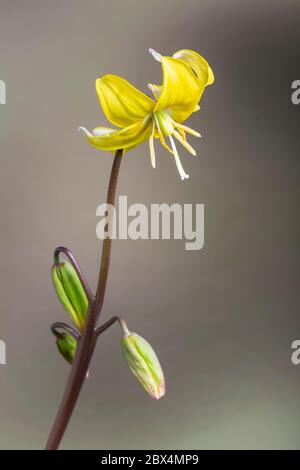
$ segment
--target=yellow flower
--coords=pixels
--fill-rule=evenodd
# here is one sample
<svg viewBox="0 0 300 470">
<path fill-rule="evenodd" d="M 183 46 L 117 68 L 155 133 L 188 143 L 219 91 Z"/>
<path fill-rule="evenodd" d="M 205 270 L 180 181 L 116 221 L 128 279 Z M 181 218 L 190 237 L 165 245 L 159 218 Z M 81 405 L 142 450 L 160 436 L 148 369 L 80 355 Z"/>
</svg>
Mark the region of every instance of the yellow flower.
<svg viewBox="0 0 300 470">
<path fill-rule="evenodd" d="M 155 98 L 153 99 L 141 92 L 124 79 L 114 75 L 106 75 L 96 80 L 96 90 L 105 115 L 110 122 L 121 129 L 112 129 L 104 126 L 96 127 L 91 133 L 83 127 L 78 128 L 86 135 L 89 142 L 99 150 L 115 151 L 119 149 L 126 151 L 133 148 L 144 141 L 149 140 L 150 153 L 152 166 L 155 168 L 154 138 L 159 139 L 162 145 L 173 154 L 180 176 L 182 180 L 189 178 L 182 167 L 173 137 L 179 141 L 191 154 L 196 155 L 195 151 L 186 140 L 186 132 L 200 138 L 199 133 L 182 124 L 191 114 L 199 109 L 199 102 L 206 86 L 212 84 L 214 80 L 213 72 L 204 58 L 192 50 L 180 50 L 171 57 L 161 55 L 154 50 L 148 49 L 154 58 L 162 64 L 163 76 L 163 82 L 161 86 L 151 84 L 147 85 Z M 165 142 L 165 137 L 169 138 L 170 146 Z"/>
</svg>

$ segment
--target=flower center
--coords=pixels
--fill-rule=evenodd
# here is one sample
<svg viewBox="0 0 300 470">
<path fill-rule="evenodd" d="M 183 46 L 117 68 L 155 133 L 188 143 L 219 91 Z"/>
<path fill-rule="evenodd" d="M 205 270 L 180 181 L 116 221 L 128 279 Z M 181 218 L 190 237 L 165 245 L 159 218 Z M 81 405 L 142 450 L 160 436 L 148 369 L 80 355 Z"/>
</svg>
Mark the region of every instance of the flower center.
<svg viewBox="0 0 300 470">
<path fill-rule="evenodd" d="M 168 136 L 170 136 L 174 131 L 174 127 L 172 123 L 171 119 L 167 113 L 163 111 L 158 111 L 154 113 L 155 119 L 158 123 L 158 127 L 163 135 Z"/>
<path fill-rule="evenodd" d="M 196 136 L 200 137 L 199 133 L 182 124 L 175 122 L 166 111 L 157 111 L 153 113 L 152 132 L 149 138 L 150 153 L 152 166 L 155 168 L 156 165 L 155 160 L 154 141 L 154 137 L 159 138 L 161 143 L 169 152 L 173 154 L 180 176 L 182 180 L 189 178 L 189 175 L 186 174 L 182 166 L 173 137 L 174 136 L 192 155 L 196 155 L 196 152 L 186 140 L 186 132 Z M 167 145 L 163 136 L 167 136 L 170 140 L 171 148 Z"/>
</svg>

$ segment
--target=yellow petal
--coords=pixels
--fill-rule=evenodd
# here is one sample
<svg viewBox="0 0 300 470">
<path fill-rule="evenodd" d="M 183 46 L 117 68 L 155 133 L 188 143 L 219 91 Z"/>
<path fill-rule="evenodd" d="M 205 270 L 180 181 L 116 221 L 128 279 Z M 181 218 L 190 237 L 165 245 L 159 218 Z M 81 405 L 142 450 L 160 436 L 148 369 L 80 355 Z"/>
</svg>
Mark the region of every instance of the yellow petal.
<svg viewBox="0 0 300 470">
<path fill-rule="evenodd" d="M 161 94 L 162 88 L 162 86 L 157 85 L 149 83 L 148 86 L 148 87 L 152 93 L 156 101 L 157 100 L 158 100 Z M 200 106 L 197 104 L 195 107 L 194 112 L 200 110 Z"/>
<path fill-rule="evenodd" d="M 126 127 L 143 119 L 153 111 L 155 104 L 153 100 L 141 92 L 133 86 L 126 80 L 120 77 L 113 75 L 105 75 L 105 76 L 96 80 L 96 90 L 103 110 L 108 120 L 114 125 L 121 127 Z"/>
<path fill-rule="evenodd" d="M 115 130 L 104 127 L 97 127 L 91 133 L 84 128 L 82 127 L 78 128 L 83 132 L 90 144 L 100 150 L 115 151 L 119 149 L 128 150 L 138 145 L 148 139 L 152 132 L 152 124 L 151 119 L 147 118 L 131 125 L 119 130 Z"/>
<path fill-rule="evenodd" d="M 193 70 L 199 80 L 200 86 L 204 87 L 209 85 L 214 82 L 214 76 L 213 72 L 211 68 L 205 59 L 196 52 L 191 50 L 181 50 L 174 53 L 173 57 L 181 60 Z"/>
<path fill-rule="evenodd" d="M 163 72 L 163 81 L 161 93 L 156 105 L 154 111 L 166 110 L 169 115 L 177 122 L 183 122 L 193 113 L 198 103 L 203 92 L 203 88 L 200 84 L 195 74 L 189 66 L 181 60 L 171 57 L 161 56 L 161 60 Z"/>
</svg>

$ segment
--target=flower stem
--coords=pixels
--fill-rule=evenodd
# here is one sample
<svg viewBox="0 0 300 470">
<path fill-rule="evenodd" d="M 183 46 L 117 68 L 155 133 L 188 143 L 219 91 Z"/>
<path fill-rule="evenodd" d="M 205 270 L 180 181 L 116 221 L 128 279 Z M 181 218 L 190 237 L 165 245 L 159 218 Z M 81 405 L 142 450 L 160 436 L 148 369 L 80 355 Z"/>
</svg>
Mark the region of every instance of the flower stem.
<svg viewBox="0 0 300 470">
<path fill-rule="evenodd" d="M 97 337 L 109 328 L 110 326 L 116 322 L 119 322 L 119 325 L 123 334 L 125 334 L 128 332 L 129 332 L 126 326 L 125 322 L 122 317 L 118 316 L 113 316 L 112 318 L 102 325 L 98 327 L 95 331 L 95 333 Z"/>
<path fill-rule="evenodd" d="M 54 335 L 58 338 L 59 338 L 63 335 L 57 330 L 63 330 L 63 331 L 68 333 L 72 336 L 77 340 L 81 339 L 80 338 L 80 333 L 68 324 L 60 322 L 57 322 L 51 325 L 51 330 Z"/>
<path fill-rule="evenodd" d="M 100 316 L 104 300 L 110 261 L 111 245 L 112 239 L 108 236 L 103 243 L 103 248 L 98 281 L 96 296 L 94 301 L 90 302 L 85 326 L 76 351 L 74 362 L 71 369 L 62 400 L 57 413 L 56 418 L 49 436 L 46 446 L 46 450 L 57 450 L 73 412 L 88 370 L 95 346 L 97 338 L 95 330 L 97 320 Z M 115 155 L 110 177 L 107 196 L 107 203 L 114 206 L 116 189 L 119 171 L 123 153 L 123 150 L 117 150 Z"/>
</svg>

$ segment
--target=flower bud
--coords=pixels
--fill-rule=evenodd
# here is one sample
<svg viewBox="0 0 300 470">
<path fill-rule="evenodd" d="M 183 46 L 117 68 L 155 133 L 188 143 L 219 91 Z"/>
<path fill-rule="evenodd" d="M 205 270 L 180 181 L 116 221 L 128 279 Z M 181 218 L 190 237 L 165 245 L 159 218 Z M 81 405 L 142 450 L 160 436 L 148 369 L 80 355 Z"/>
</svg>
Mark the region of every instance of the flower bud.
<svg viewBox="0 0 300 470">
<path fill-rule="evenodd" d="M 72 364 L 73 363 L 76 351 L 77 343 L 76 339 L 71 335 L 68 333 L 62 333 L 57 337 L 56 342 L 58 349 L 62 356 L 66 359 L 68 363 Z"/>
<path fill-rule="evenodd" d="M 123 355 L 131 371 L 150 395 L 153 398 L 157 400 L 165 395 L 165 381 L 162 369 L 158 359 L 151 345 L 143 338 L 137 334 L 130 332 L 127 329 L 121 340 Z"/>
<path fill-rule="evenodd" d="M 85 317 L 88 310 L 88 300 L 79 278 L 74 268 L 70 262 L 66 261 L 62 261 L 52 266 L 51 275 L 55 291 L 60 301 L 71 317 L 76 326 L 82 331 L 84 326 Z"/>
</svg>

